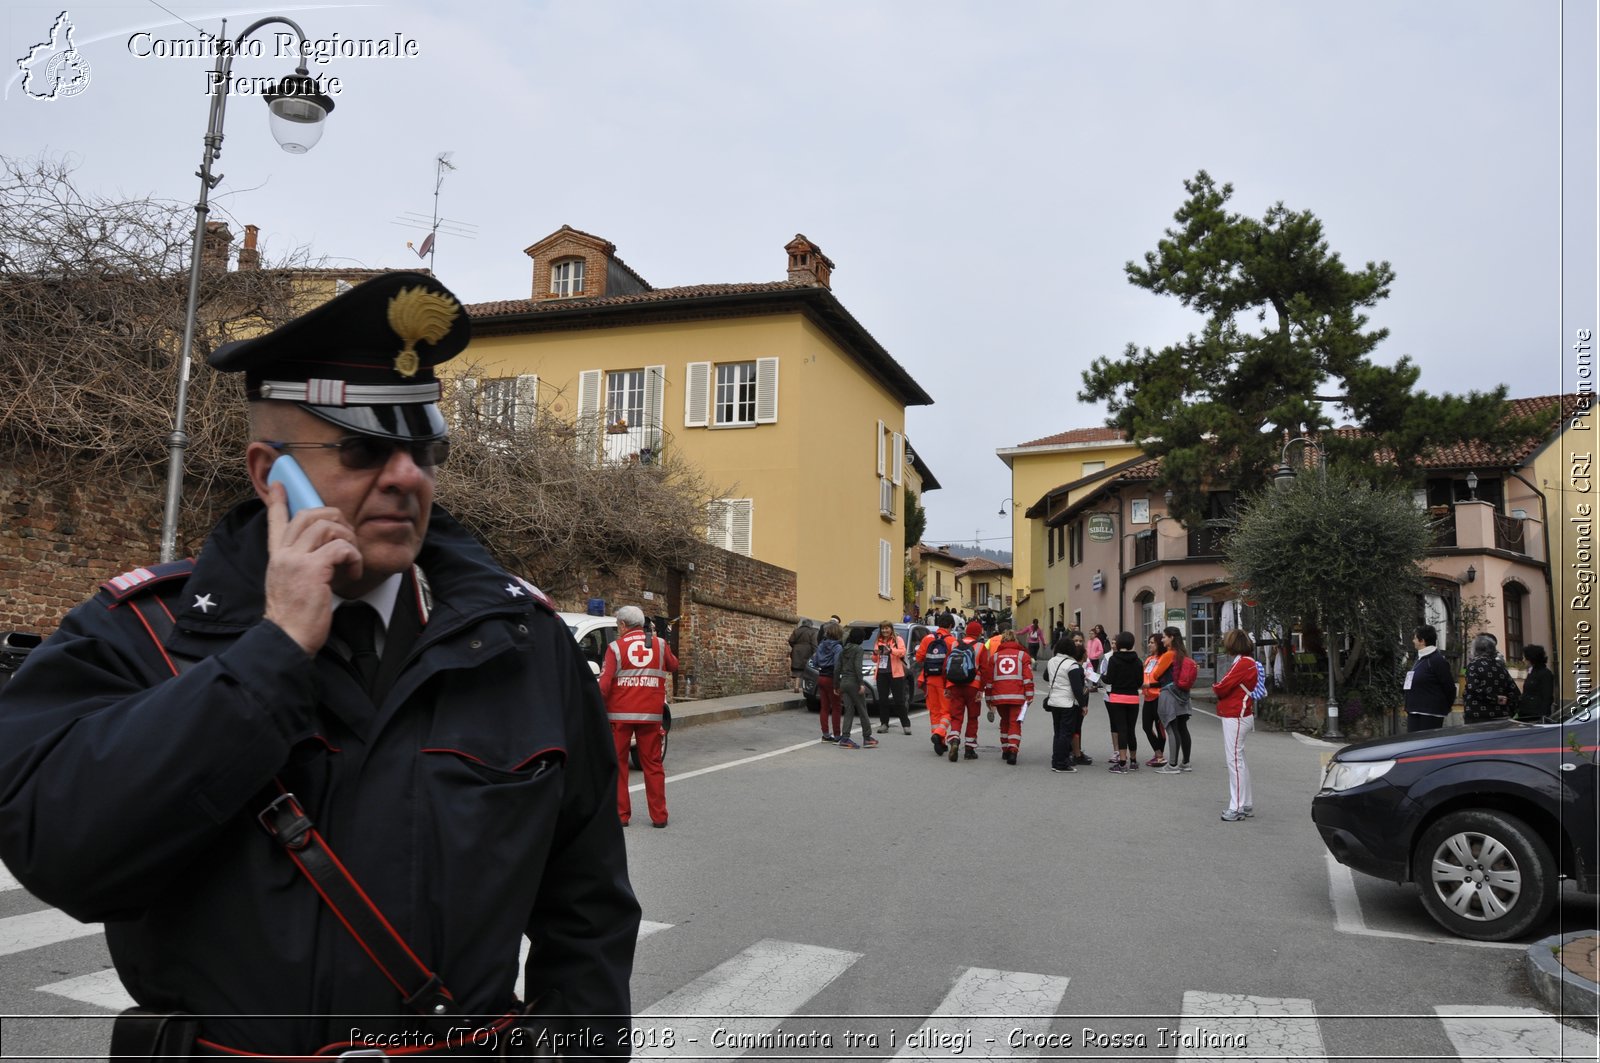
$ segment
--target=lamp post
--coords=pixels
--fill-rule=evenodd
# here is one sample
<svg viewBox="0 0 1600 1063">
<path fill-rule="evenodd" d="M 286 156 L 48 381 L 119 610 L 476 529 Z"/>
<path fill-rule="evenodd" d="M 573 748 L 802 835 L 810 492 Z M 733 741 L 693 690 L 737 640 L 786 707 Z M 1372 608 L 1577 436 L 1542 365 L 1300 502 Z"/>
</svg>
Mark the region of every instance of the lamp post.
<svg viewBox="0 0 1600 1063">
<path fill-rule="evenodd" d="M 174 429 L 168 437 L 169 462 L 159 556 L 164 563 L 176 557 L 178 511 L 181 504 L 184 456 L 189 440 L 185 430 L 187 397 L 197 316 L 209 193 L 223 177 L 212 173 L 212 164 L 220 154 L 227 97 L 230 86 L 233 57 L 247 38 L 264 26 L 280 23 L 292 29 L 299 39 L 301 60 L 295 73 L 281 78 L 273 89 L 263 94 L 269 108 L 269 128 L 280 145 L 291 154 L 304 154 L 320 139 L 323 121 L 335 106 L 305 66 L 306 36 L 299 26 L 287 17 L 270 16 L 254 22 L 230 43 L 226 36 L 226 21 L 217 43 L 217 59 L 209 80 L 211 99 L 201 164 L 197 174 L 201 181 L 196 214 L 174 414 Z"/>
<path fill-rule="evenodd" d="M 1328 664 L 1328 689 L 1326 719 L 1322 737 L 1326 739 L 1340 739 L 1344 738 L 1340 725 L 1335 689 L 1335 671 L 1338 660 L 1338 650 L 1334 634 L 1323 616 Z M 1275 489 L 1286 490 L 1294 480 L 1296 474 L 1287 457 L 1289 448 L 1297 442 L 1317 450 L 1319 479 L 1326 483 L 1326 451 L 1321 445 L 1307 435 L 1285 440 L 1280 457 L 1280 464 L 1274 474 Z"/>
</svg>

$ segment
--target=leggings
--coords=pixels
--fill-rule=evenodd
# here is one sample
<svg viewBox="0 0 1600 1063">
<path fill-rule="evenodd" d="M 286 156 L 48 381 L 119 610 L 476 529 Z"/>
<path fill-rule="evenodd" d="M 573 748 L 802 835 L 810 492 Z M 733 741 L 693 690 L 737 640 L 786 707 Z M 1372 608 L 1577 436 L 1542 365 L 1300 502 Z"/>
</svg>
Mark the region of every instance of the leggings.
<svg viewBox="0 0 1600 1063">
<path fill-rule="evenodd" d="M 1115 745 L 1126 752 L 1131 757 L 1136 756 L 1135 722 L 1139 709 L 1137 705 L 1112 702 L 1108 700 L 1106 704 Z"/>
<path fill-rule="evenodd" d="M 1191 739 L 1188 727 L 1189 715 L 1180 715 L 1171 720 L 1166 726 L 1167 736 L 1166 759 L 1169 764 L 1186 764 L 1190 761 Z"/>
<path fill-rule="evenodd" d="M 840 696 L 832 676 L 820 676 L 817 683 L 819 699 L 819 719 L 822 735 L 827 738 L 837 736 L 840 727 L 841 707 Z"/>
<path fill-rule="evenodd" d="M 1147 698 L 1142 702 L 1142 726 L 1145 736 L 1151 747 L 1154 755 L 1159 756 L 1166 744 L 1166 735 L 1165 730 L 1159 719 L 1157 710 L 1158 700 Z"/>
</svg>

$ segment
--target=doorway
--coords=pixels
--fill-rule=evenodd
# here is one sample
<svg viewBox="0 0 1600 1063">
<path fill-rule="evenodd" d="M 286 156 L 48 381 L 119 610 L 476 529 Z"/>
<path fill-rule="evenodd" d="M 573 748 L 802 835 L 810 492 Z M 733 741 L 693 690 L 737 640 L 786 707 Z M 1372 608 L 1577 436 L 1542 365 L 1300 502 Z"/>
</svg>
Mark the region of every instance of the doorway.
<svg viewBox="0 0 1600 1063">
<path fill-rule="evenodd" d="M 1202 683 L 1209 685 L 1215 681 L 1215 659 L 1218 639 L 1216 603 L 1208 597 L 1191 597 L 1188 603 L 1188 648 L 1198 667 L 1197 687 Z"/>
</svg>

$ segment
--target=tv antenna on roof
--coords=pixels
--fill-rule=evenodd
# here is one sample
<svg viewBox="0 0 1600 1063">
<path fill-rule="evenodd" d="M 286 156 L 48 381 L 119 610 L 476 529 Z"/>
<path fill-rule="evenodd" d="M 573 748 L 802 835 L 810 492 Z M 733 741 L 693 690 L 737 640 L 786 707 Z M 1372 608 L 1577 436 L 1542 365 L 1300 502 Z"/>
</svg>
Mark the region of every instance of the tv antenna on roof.
<svg viewBox="0 0 1600 1063">
<path fill-rule="evenodd" d="M 470 240 L 476 238 L 478 226 L 442 218 L 439 213 L 440 190 L 446 173 L 457 169 L 451 161 L 454 152 L 446 151 L 438 154 L 435 159 L 436 171 L 433 211 L 430 219 L 414 212 L 407 212 L 391 223 L 410 228 L 425 223 L 428 227 L 428 233 L 419 246 L 408 240 L 406 246 L 421 258 L 427 258 L 430 272 L 434 271 L 437 236 L 441 231 L 448 235 Z"/>
</svg>

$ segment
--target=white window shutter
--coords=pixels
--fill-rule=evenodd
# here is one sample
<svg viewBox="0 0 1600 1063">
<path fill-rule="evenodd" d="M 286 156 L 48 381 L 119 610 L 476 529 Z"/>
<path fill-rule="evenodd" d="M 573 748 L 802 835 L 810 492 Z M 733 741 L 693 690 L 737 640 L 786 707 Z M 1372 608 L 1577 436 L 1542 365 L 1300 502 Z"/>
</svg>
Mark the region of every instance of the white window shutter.
<svg viewBox="0 0 1600 1063">
<path fill-rule="evenodd" d="M 534 374 L 520 374 L 516 377 L 515 390 L 514 419 L 515 428 L 519 431 L 527 430 L 534 424 L 536 415 L 538 398 L 538 376 Z"/>
<path fill-rule="evenodd" d="M 892 546 L 889 541 L 880 539 L 879 548 L 879 596 L 892 601 Z"/>
<path fill-rule="evenodd" d="M 894 431 L 893 436 L 892 473 L 891 480 L 897 487 L 903 483 L 903 472 L 905 445 L 905 439 L 902 433 Z"/>
<path fill-rule="evenodd" d="M 645 366 L 644 405 L 645 428 L 659 430 L 662 426 L 665 383 L 665 366 L 661 365 Z"/>
<path fill-rule="evenodd" d="M 711 545 L 728 550 L 729 542 L 729 523 L 730 509 L 727 500 L 715 499 L 707 503 L 707 540 Z"/>
<path fill-rule="evenodd" d="M 576 437 L 581 459 L 598 462 L 601 425 L 602 372 L 598 369 L 580 372 L 576 424 Z"/>
<path fill-rule="evenodd" d="M 711 362 L 691 362 L 686 366 L 685 389 L 685 406 L 684 421 L 685 427 L 704 427 L 708 425 L 710 406 Z"/>
<path fill-rule="evenodd" d="M 752 555 L 753 524 L 753 500 L 748 499 L 733 500 L 730 509 L 730 544 L 729 549 L 733 552 L 746 556 Z"/>
<path fill-rule="evenodd" d="M 885 427 L 884 423 L 881 419 L 876 422 L 876 472 L 879 477 L 883 477 L 886 472 Z"/>
<path fill-rule="evenodd" d="M 779 359 L 774 357 L 756 359 L 756 424 L 776 423 L 778 419 L 778 367 Z"/>
<path fill-rule="evenodd" d="M 476 426 L 476 404 L 477 379 L 471 376 L 458 378 L 455 385 L 455 407 L 457 422 L 463 429 Z"/>
</svg>

